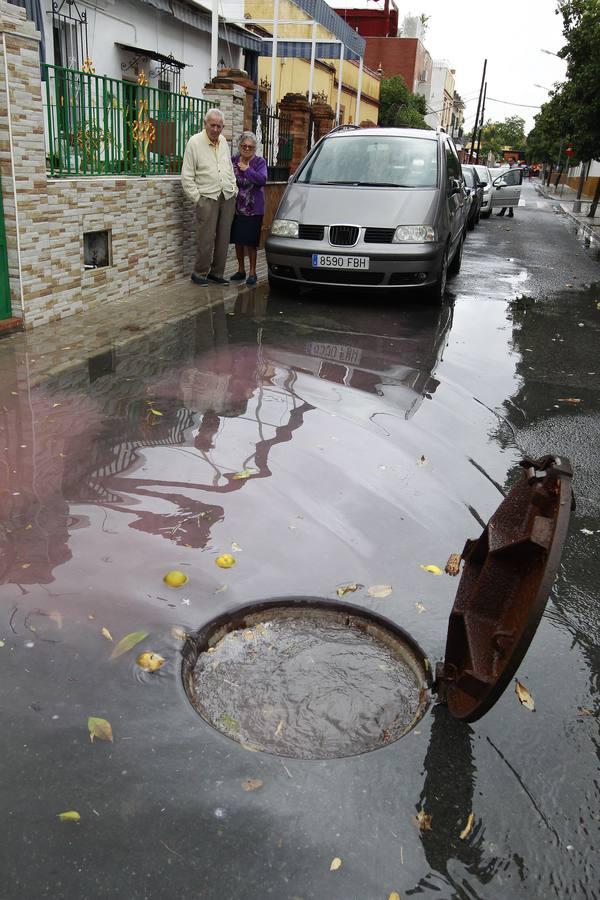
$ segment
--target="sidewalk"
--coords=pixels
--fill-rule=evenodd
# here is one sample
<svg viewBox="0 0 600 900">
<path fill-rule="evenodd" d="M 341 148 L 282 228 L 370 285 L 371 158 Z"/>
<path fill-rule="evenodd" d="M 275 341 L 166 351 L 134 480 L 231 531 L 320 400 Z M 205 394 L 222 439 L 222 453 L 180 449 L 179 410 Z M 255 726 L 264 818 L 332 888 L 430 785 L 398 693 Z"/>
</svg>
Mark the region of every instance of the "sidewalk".
<svg viewBox="0 0 600 900">
<path fill-rule="evenodd" d="M 122 299 L 98 303 L 93 308 L 58 321 L 25 331 L 20 330 L 0 336 L 0 381 L 4 364 L 10 356 L 19 355 L 26 359 L 30 384 L 35 384 L 49 375 L 71 367 L 86 359 L 127 344 L 145 334 L 154 332 L 158 334 L 165 324 L 181 320 L 207 308 L 223 304 L 226 312 L 240 311 L 261 313 L 265 309 L 268 296 L 267 268 L 264 250 L 259 250 L 257 265 L 258 285 L 254 287 L 234 283 L 223 287 L 216 286 L 198 287 L 187 278 L 166 284 L 159 284 Z M 228 278 L 237 270 L 233 247 L 229 253 L 225 274 Z"/>
<path fill-rule="evenodd" d="M 550 186 L 535 182 L 534 186 L 537 193 L 549 200 L 558 201 L 563 212 L 572 220 L 577 223 L 590 238 L 596 241 L 600 241 L 600 203 L 593 219 L 587 215 L 592 201 L 591 197 L 582 197 L 580 201 L 576 200 L 577 191 L 565 184 L 560 184 L 557 191 L 554 185 Z"/>
</svg>

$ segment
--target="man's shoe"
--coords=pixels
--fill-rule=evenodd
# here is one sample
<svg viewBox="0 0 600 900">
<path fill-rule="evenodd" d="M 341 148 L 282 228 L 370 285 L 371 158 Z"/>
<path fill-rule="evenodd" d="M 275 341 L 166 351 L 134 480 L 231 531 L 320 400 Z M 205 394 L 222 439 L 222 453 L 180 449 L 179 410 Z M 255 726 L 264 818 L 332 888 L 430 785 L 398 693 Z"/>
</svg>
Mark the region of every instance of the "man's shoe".
<svg viewBox="0 0 600 900">
<path fill-rule="evenodd" d="M 255 286 L 257 283 L 257 276 L 255 275 L 250 275 L 246 280 L 246 285 L 251 286 Z"/>
<path fill-rule="evenodd" d="M 513 214 L 512 210 L 508 213 L 508 217 L 511 218 L 515 217 L 514 216 L 514 212 Z"/>
<path fill-rule="evenodd" d="M 228 279 L 226 279 L 220 276 L 215 275 L 209 272 L 206 278 L 211 282 L 220 285 L 228 285 L 229 283 Z"/>
<path fill-rule="evenodd" d="M 495 214 L 497 215 L 495 216 L 500 216 L 500 217 L 504 216 L 504 212 L 499 212 Z"/>
<path fill-rule="evenodd" d="M 209 283 L 207 278 L 203 276 L 196 275 L 195 273 L 191 273 L 191 281 L 197 285 L 201 286 L 205 286 Z"/>
<path fill-rule="evenodd" d="M 246 279 L 246 272 L 242 270 L 237 272 L 233 275 L 231 276 L 229 280 L 233 282 L 240 281 L 242 281 Z"/>
</svg>

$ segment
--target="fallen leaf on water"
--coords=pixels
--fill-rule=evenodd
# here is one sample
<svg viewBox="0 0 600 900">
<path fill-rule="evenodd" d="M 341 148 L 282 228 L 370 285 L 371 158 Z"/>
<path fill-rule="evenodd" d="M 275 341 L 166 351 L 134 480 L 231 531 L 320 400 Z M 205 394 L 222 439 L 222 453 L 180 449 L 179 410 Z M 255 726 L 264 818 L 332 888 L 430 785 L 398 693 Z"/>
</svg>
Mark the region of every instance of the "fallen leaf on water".
<svg viewBox="0 0 600 900">
<path fill-rule="evenodd" d="M 232 542 L 231 549 L 235 552 L 242 552 L 242 548 L 235 542 Z"/>
<path fill-rule="evenodd" d="M 136 632 L 130 633 L 122 638 L 116 645 L 111 654 L 111 658 L 116 658 L 128 651 L 148 636 L 148 633 L 144 631 L 138 631 Z"/>
<path fill-rule="evenodd" d="M 335 871 L 339 869 L 342 865 L 342 861 L 340 857 L 336 857 L 332 859 L 330 866 L 330 871 Z"/>
<path fill-rule="evenodd" d="M 587 708 L 583 707 L 578 707 L 578 715 L 584 717 L 592 716 L 594 715 L 593 711 Z"/>
<path fill-rule="evenodd" d="M 336 593 L 339 598 L 342 598 L 345 594 L 357 591 L 359 586 L 355 583 L 349 583 L 351 584 L 341 585 L 336 589 Z"/>
<path fill-rule="evenodd" d="M 172 637 L 178 640 L 185 641 L 187 638 L 187 632 L 182 627 L 178 626 L 173 626 L 170 632 Z"/>
<path fill-rule="evenodd" d="M 52 404 L 53 409 L 61 406 L 61 403 L 57 402 L 56 402 Z"/>
<path fill-rule="evenodd" d="M 471 812 L 468 817 L 466 824 L 464 828 L 460 834 L 460 839 L 465 840 L 471 832 L 474 822 L 474 814 L 475 813 Z"/>
<path fill-rule="evenodd" d="M 136 662 L 139 667 L 151 673 L 156 671 L 162 667 L 166 661 L 161 655 L 150 651 L 146 651 L 138 655 Z"/>
<path fill-rule="evenodd" d="M 420 602 L 415 602 L 415 607 L 419 613 L 426 611 L 426 607 Z"/>
<path fill-rule="evenodd" d="M 243 636 L 245 640 L 250 641 L 254 639 L 254 631 L 251 629 L 245 629 L 243 632 Z"/>
<path fill-rule="evenodd" d="M 30 523 L 25 526 L 25 530 L 31 530 L 33 527 L 31 523 Z"/>
<path fill-rule="evenodd" d="M 259 747 L 252 744 L 247 744 L 242 742 L 241 744 L 240 744 L 242 748 L 250 752 L 258 752 L 259 748 Z"/>
<path fill-rule="evenodd" d="M 163 582 L 170 587 L 175 588 L 181 587 L 189 581 L 188 576 L 180 570 L 171 570 L 163 577 Z"/>
<path fill-rule="evenodd" d="M 458 575 L 460 569 L 461 555 L 456 553 L 450 555 L 445 567 L 445 572 L 449 575 L 454 576 Z"/>
<path fill-rule="evenodd" d="M 0 648 L 3 648 L 5 646 L 5 642 L 4 640 L 0 640 Z"/>
<path fill-rule="evenodd" d="M 432 816 L 425 813 L 425 811 L 421 808 L 417 813 L 415 820 L 420 830 L 423 831 L 432 830 Z"/>
<path fill-rule="evenodd" d="M 22 569 L 27 569 L 29 568 L 31 564 L 29 563 L 23 563 L 21 566 Z"/>
<path fill-rule="evenodd" d="M 229 568 L 233 567 L 236 563 L 235 558 L 231 554 L 223 554 L 216 558 L 215 562 L 218 567 L 222 568 Z"/>
<path fill-rule="evenodd" d="M 275 731 L 275 736 L 280 736 L 283 730 L 284 724 L 284 719 L 280 720 L 277 727 Z"/>
<path fill-rule="evenodd" d="M 101 632 L 102 636 L 109 641 L 113 641 L 112 635 L 111 634 L 107 627 L 102 627 Z"/>
<path fill-rule="evenodd" d="M 80 821 L 81 818 L 79 812 L 72 810 L 59 813 L 57 817 L 58 817 L 60 821 Z"/>
<path fill-rule="evenodd" d="M 575 398 L 570 397 L 566 398 L 557 398 L 557 402 L 561 402 L 574 404 L 578 404 L 582 402 L 583 401 L 579 398 Z"/>
<path fill-rule="evenodd" d="M 113 734 L 111 725 L 106 719 L 95 717 L 88 717 L 88 728 L 92 744 L 95 738 L 104 741 L 113 742 Z"/>
<path fill-rule="evenodd" d="M 239 722 L 234 718 L 225 713 L 220 716 L 219 721 L 226 729 L 235 733 L 239 733 L 240 727 Z"/>
<path fill-rule="evenodd" d="M 250 477 L 258 472 L 258 469 L 249 468 L 240 471 L 236 473 L 232 476 L 233 480 L 242 480 Z"/>
<path fill-rule="evenodd" d="M 368 588 L 368 593 L 371 597 L 378 598 L 384 598 L 388 596 L 392 593 L 392 585 L 374 585 Z"/>
<path fill-rule="evenodd" d="M 515 692 L 521 704 L 531 711 L 535 711 L 535 704 L 531 695 L 525 686 L 516 679 L 515 686 Z"/>
<path fill-rule="evenodd" d="M 437 576 L 442 574 L 442 570 L 436 565 L 431 564 L 427 565 L 420 565 L 420 567 L 423 570 Z"/>
<path fill-rule="evenodd" d="M 249 792 L 255 791 L 263 786 L 263 781 L 260 779 L 256 779 L 250 778 L 242 782 L 242 787 L 244 791 Z"/>
<path fill-rule="evenodd" d="M 423 454 L 418 461 L 418 463 L 416 463 L 420 466 L 423 466 L 427 464 L 428 460 L 427 459 Z"/>
<path fill-rule="evenodd" d="M 218 593 L 226 591 L 228 589 L 228 585 L 226 583 L 215 590 L 215 593 Z"/>
</svg>

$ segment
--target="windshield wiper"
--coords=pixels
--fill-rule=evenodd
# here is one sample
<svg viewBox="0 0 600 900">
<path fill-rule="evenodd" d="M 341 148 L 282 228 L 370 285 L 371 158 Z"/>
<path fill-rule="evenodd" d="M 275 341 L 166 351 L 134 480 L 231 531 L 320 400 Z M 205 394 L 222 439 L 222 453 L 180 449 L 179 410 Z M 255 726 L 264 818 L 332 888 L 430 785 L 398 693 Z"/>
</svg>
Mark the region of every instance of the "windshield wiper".
<svg viewBox="0 0 600 900">
<path fill-rule="evenodd" d="M 307 182 L 309 183 L 323 185 L 335 185 L 358 186 L 371 186 L 394 187 L 405 187 L 405 185 L 387 182 L 376 182 L 354 181 L 327 181 L 325 182 Z"/>
</svg>

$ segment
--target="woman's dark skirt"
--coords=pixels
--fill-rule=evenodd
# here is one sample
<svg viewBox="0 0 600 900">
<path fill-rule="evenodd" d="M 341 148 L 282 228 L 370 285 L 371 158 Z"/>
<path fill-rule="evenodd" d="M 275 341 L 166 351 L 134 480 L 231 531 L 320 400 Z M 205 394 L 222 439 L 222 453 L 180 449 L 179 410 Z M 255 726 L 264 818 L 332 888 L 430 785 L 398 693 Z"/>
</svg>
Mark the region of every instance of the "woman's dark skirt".
<svg viewBox="0 0 600 900">
<path fill-rule="evenodd" d="M 259 247 L 263 217 L 264 216 L 260 215 L 247 216 L 236 213 L 232 225 L 230 242 L 239 245 L 254 247 Z"/>
</svg>

